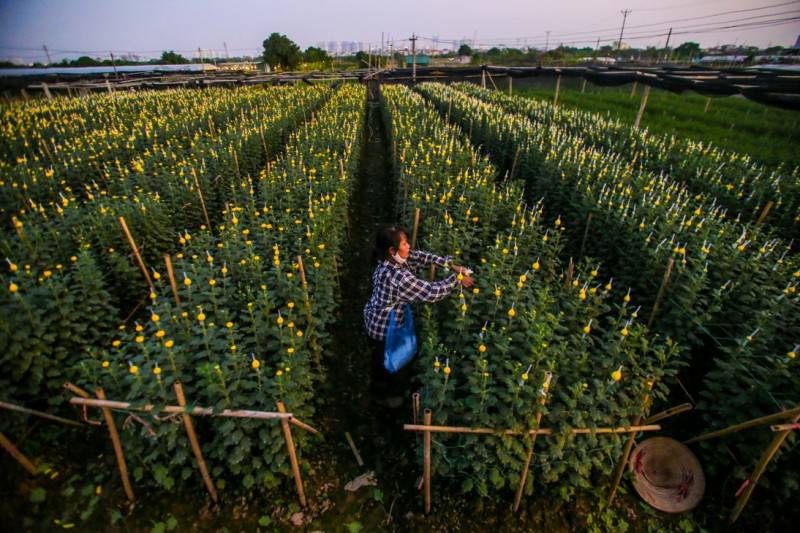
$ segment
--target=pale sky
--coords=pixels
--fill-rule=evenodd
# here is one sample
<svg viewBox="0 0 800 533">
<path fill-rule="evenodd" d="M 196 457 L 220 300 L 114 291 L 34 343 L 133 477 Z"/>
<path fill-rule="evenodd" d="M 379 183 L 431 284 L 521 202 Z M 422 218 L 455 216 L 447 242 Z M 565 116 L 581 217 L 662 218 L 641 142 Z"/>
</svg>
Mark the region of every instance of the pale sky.
<svg viewBox="0 0 800 533">
<path fill-rule="evenodd" d="M 673 26 L 672 46 L 691 40 L 705 47 L 720 44 L 793 45 L 800 34 L 800 0 L 550 0 L 546 1 L 528 0 L 411 0 L 387 2 L 365 0 L 0 0 L 0 58 L 31 62 L 46 60 L 42 45 L 48 46 L 53 61 L 85 55 L 95 57 L 131 53 L 154 58 L 167 48 L 194 57 L 199 47 L 223 57 L 225 42 L 231 55 L 259 55 L 262 41 L 272 32 L 284 33 L 303 48 L 329 42 L 354 41 L 379 48 L 382 36 L 395 40 L 395 47 L 405 47 L 412 31 L 421 37 L 417 47 L 430 48 L 433 36 L 445 40 L 474 40 L 479 45 L 554 47 L 561 43 L 579 46 L 594 46 L 600 37 L 602 46 L 618 39 L 623 9 L 630 9 L 623 41 L 640 48 L 646 45 L 664 47 L 667 30 Z"/>
</svg>

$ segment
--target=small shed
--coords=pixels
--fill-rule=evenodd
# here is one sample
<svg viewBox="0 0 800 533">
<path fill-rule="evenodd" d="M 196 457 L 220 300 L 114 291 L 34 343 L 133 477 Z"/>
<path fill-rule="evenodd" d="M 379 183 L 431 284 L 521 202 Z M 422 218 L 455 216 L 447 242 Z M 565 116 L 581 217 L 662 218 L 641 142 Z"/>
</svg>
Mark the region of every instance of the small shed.
<svg viewBox="0 0 800 533">
<path fill-rule="evenodd" d="M 416 66 L 430 66 L 430 56 L 422 54 L 417 54 L 416 59 Z M 413 63 L 413 55 L 406 55 L 406 63 L 407 67 L 412 67 Z"/>
</svg>

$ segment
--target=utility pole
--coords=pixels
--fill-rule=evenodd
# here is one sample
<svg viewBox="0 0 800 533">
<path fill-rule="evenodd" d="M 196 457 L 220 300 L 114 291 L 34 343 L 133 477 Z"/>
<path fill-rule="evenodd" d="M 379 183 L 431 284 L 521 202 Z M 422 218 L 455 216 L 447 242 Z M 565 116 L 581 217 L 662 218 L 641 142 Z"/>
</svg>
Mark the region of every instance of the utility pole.
<svg viewBox="0 0 800 533">
<path fill-rule="evenodd" d="M 113 52 L 110 52 L 110 56 L 112 61 L 113 71 L 114 69 L 115 79 L 119 80 L 118 79 L 118 75 L 115 63 L 115 60 Z"/>
<path fill-rule="evenodd" d="M 621 50 L 621 46 L 623 35 L 625 25 L 627 16 L 631 13 L 631 9 L 627 9 L 620 11 L 623 16 L 623 20 L 619 39 L 617 49 L 618 51 Z"/>
<path fill-rule="evenodd" d="M 378 66 L 379 71 L 381 68 L 381 63 L 383 62 L 384 50 L 384 32 L 382 32 L 381 35 L 381 41 L 380 56 Z"/>
<path fill-rule="evenodd" d="M 549 43 L 549 39 L 551 31 L 547 29 L 546 34 L 546 41 L 545 48 L 544 52 L 546 53 L 548 51 Z"/>
<path fill-rule="evenodd" d="M 227 44 L 226 42 L 223 42 L 223 44 L 225 52 L 226 59 L 229 59 L 229 55 L 228 51 Z"/>
<path fill-rule="evenodd" d="M 670 27 L 669 30 L 668 35 L 666 40 L 665 49 L 664 59 L 667 60 L 667 56 L 669 55 L 669 44 L 671 36 L 672 31 L 672 27 Z"/>
<path fill-rule="evenodd" d="M 47 57 L 48 65 L 51 64 L 52 64 L 52 62 L 48 49 L 46 45 L 43 45 L 43 49 Z"/>
<path fill-rule="evenodd" d="M 412 46 L 412 83 L 416 85 L 416 46 L 415 48 L 417 38 L 414 33 L 410 39 Z"/>
<path fill-rule="evenodd" d="M 202 63 L 202 52 L 200 47 L 198 47 L 198 60 L 201 65 Z"/>
</svg>

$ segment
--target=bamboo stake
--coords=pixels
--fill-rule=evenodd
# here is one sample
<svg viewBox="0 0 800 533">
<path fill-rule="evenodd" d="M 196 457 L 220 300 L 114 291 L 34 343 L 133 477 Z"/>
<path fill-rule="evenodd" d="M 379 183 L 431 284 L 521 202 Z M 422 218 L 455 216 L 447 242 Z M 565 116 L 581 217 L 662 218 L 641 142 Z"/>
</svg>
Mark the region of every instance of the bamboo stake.
<svg viewBox="0 0 800 533">
<path fill-rule="evenodd" d="M 796 423 L 788 423 L 790 424 L 785 424 L 771 425 L 770 428 L 772 432 L 787 431 L 800 430 L 800 424 Z"/>
<path fill-rule="evenodd" d="M 431 507 L 431 430 L 425 430 L 423 434 L 424 438 L 424 445 L 423 458 L 424 464 L 423 468 L 424 498 L 424 510 L 426 514 L 430 513 Z M 425 426 L 430 427 L 432 420 L 432 414 L 430 409 L 425 409 L 423 419 Z"/>
<path fill-rule="evenodd" d="M 514 512 L 518 512 L 521 501 L 522 495 L 526 482 L 533 455 L 537 434 L 529 435 L 530 442 L 526 459 L 520 479 L 519 485 L 516 492 L 514 506 Z M 536 415 L 536 428 L 538 429 L 542 418 L 543 410 L 547 400 L 547 395 L 552 377 L 552 372 L 546 372 L 539 401 L 540 408 Z"/>
<path fill-rule="evenodd" d="M 763 223 L 769 213 L 771 209 L 774 205 L 774 202 L 771 200 L 767 202 L 767 203 L 756 222 L 759 225 Z"/>
<path fill-rule="evenodd" d="M 358 466 L 363 466 L 364 464 L 363 460 L 354 442 L 352 437 L 349 432 L 345 432 L 345 436 L 348 443 L 356 459 Z"/>
<path fill-rule="evenodd" d="M 587 241 L 590 225 L 593 215 L 593 213 L 588 213 L 587 219 L 583 238 L 581 246 L 580 251 L 579 257 L 583 257 L 586 243 Z"/>
<path fill-rule="evenodd" d="M 642 98 L 640 106 L 632 129 L 638 129 L 640 125 L 642 117 L 645 111 L 651 88 L 649 85 L 645 85 L 645 87 Z"/>
<path fill-rule="evenodd" d="M 35 416 L 52 421 L 72 426 L 85 427 L 78 422 L 40 411 L 9 403 L 0 401 L 0 408 Z"/>
<path fill-rule="evenodd" d="M 684 403 L 667 409 L 649 417 L 642 420 L 641 424 L 652 424 L 661 420 L 692 410 L 693 408 L 692 404 L 688 403 Z"/>
<path fill-rule="evenodd" d="M 215 412 L 214 408 L 209 408 L 197 406 L 187 409 L 179 406 L 167 405 L 162 408 L 161 412 L 172 414 L 181 414 L 187 411 L 190 415 L 197 416 L 210 416 L 232 418 L 277 419 L 292 419 L 293 415 L 290 413 L 255 411 L 251 410 L 235 410 L 225 409 L 220 412 Z M 70 398 L 69 403 L 76 405 L 85 405 L 91 407 L 95 407 L 122 410 L 135 410 L 145 412 L 152 412 L 156 407 L 151 404 L 147 404 L 140 407 L 132 407 L 132 403 L 102 399 Z"/>
<path fill-rule="evenodd" d="M 0 445 L 32 475 L 36 476 L 38 472 L 37 467 L 0 431 Z"/>
<path fill-rule="evenodd" d="M 180 305 L 180 300 L 176 281 L 173 266 L 171 261 L 171 257 L 169 254 L 165 254 L 164 257 L 165 262 L 169 280 L 171 288 L 175 301 L 176 305 Z"/>
<path fill-rule="evenodd" d="M 629 98 L 631 98 L 636 94 L 637 86 L 637 81 L 634 81 L 631 92 L 629 96 Z"/>
<path fill-rule="evenodd" d="M 185 428 L 202 477 L 207 489 L 215 503 L 219 500 L 207 468 L 189 413 L 184 412 L 182 416 Z M 174 386 L 175 393 L 180 407 L 185 407 L 186 403 L 184 393 L 181 384 L 175 381 Z"/>
<path fill-rule="evenodd" d="M 721 430 L 716 431 L 700 435 L 696 437 L 684 441 L 685 444 L 704 441 L 738 432 L 742 430 L 783 420 L 796 415 L 800 415 L 800 405 L 788 410 L 757 418 L 749 420 L 745 422 L 730 426 Z"/>
<path fill-rule="evenodd" d="M 88 392 L 75 385 L 70 382 L 66 382 L 63 386 L 68 390 L 80 396 L 80 397 L 88 399 L 90 396 Z M 88 417 L 88 413 L 87 406 L 83 404 L 83 418 L 86 423 L 97 426 L 102 425 L 102 421 L 98 420 L 90 420 Z"/>
<path fill-rule="evenodd" d="M 124 490 L 129 501 L 134 501 L 134 496 L 128 475 L 128 471 L 122 447 L 110 407 L 103 407 L 102 410 L 104 418 L 108 427 L 110 436 L 117 461 Z M 96 388 L 96 397 L 101 401 L 105 401 L 105 395 L 102 388 Z"/>
<path fill-rule="evenodd" d="M 509 76 L 508 79 L 508 86 L 509 96 L 512 96 L 513 94 L 513 78 Z"/>
<path fill-rule="evenodd" d="M 143 274 L 151 291 L 154 292 L 154 287 L 152 281 L 136 244 L 129 230 L 124 217 L 120 216 L 118 219 L 126 236 L 133 251 L 134 255 L 139 267 Z"/>
<path fill-rule="evenodd" d="M 403 429 L 409 431 L 440 433 L 469 434 L 481 434 L 501 436 L 504 435 L 514 435 L 537 434 L 541 436 L 550 436 L 559 434 L 559 432 L 550 428 L 546 428 L 526 430 L 522 430 L 483 428 L 472 428 L 460 426 L 437 426 L 422 424 L 404 424 Z M 661 425 L 633 425 L 635 426 L 615 427 L 585 428 L 572 428 L 565 433 L 580 435 L 622 434 L 655 431 L 661 430 Z"/>
<path fill-rule="evenodd" d="M 281 424 L 289 456 L 291 466 L 301 506 L 304 508 L 307 506 L 306 498 L 304 492 L 302 479 L 298 463 L 294 442 L 292 436 L 291 429 L 288 421 L 282 418 Z M 285 413 L 286 411 L 283 401 L 277 401 L 277 408 L 280 413 Z"/>
<path fill-rule="evenodd" d="M 511 170 L 509 175 L 509 179 L 513 179 L 518 162 L 518 161 L 520 154 L 521 148 L 522 147 L 518 146 L 513 160 Z"/>
<path fill-rule="evenodd" d="M 706 100 L 706 102 L 704 108 L 704 113 L 707 113 L 711 103 L 711 97 L 707 97 Z"/>
<path fill-rule="evenodd" d="M 558 102 L 559 95 L 560 89 L 561 76 L 560 73 L 557 77 L 556 82 L 554 98 L 553 105 L 554 107 L 557 106 Z"/>
<path fill-rule="evenodd" d="M 430 267 L 429 274 L 429 278 L 431 282 L 434 281 L 436 273 L 436 265 L 434 264 L 433 263 Z"/>
<path fill-rule="evenodd" d="M 767 448 L 766 448 L 753 472 L 747 480 L 748 483 L 744 491 L 738 498 L 731 515 L 730 522 L 732 524 L 737 520 L 750 498 L 755 487 L 766 468 L 792 430 L 788 429 L 776 433 Z M 792 418 L 792 424 L 796 424 L 800 418 L 800 413 Z"/>
<path fill-rule="evenodd" d="M 568 288 L 571 284 L 574 273 L 574 264 L 573 259 L 574 258 L 570 257 L 566 274 L 565 285 Z"/>
<path fill-rule="evenodd" d="M 307 431 L 313 434 L 318 435 L 319 431 L 307 424 L 301 421 L 296 418 L 292 417 L 293 418 L 289 418 L 289 423 Z"/>
<path fill-rule="evenodd" d="M 198 179 L 197 174 L 194 168 L 192 168 L 192 173 L 200 202 L 201 206 L 208 229 L 211 230 L 211 225 L 206 206 L 203 193 Z"/>
<path fill-rule="evenodd" d="M 660 287 L 652 310 L 647 323 L 647 327 L 650 328 L 655 318 L 656 314 L 668 285 L 672 270 L 675 262 L 674 258 L 670 258 Z"/>
<path fill-rule="evenodd" d="M 412 393 L 412 420 L 414 424 L 418 423 L 419 410 L 420 406 L 420 393 Z"/>
<path fill-rule="evenodd" d="M 611 491 L 609 497 L 609 505 L 613 502 L 617 490 L 622 478 L 632 448 L 635 441 L 636 433 L 631 433 L 624 447 L 616 466 Z M 647 411 L 650 397 L 650 392 L 654 384 L 654 379 L 647 378 L 647 392 L 645 392 L 643 400 L 643 411 Z M 638 414 L 634 420 L 634 426 L 641 424 L 643 416 Z"/>
<path fill-rule="evenodd" d="M 415 209 L 412 233 L 411 249 L 416 249 L 416 244 L 418 232 L 420 213 L 420 207 Z"/>
<path fill-rule="evenodd" d="M 587 81 L 585 78 L 582 80 L 581 93 L 585 93 L 586 83 L 587 85 Z"/>
</svg>

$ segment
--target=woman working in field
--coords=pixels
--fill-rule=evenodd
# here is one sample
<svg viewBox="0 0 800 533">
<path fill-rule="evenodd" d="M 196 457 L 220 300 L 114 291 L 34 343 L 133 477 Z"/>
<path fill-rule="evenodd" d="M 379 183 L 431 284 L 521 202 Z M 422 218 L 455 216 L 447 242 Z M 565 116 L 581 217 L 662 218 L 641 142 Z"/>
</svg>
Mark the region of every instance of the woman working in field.
<svg viewBox="0 0 800 533">
<path fill-rule="evenodd" d="M 424 302 L 435 302 L 443 299 L 457 286 L 471 287 L 473 283 L 470 270 L 464 267 L 451 264 L 451 258 L 438 256 L 428 252 L 410 249 L 407 232 L 402 226 L 390 226 L 380 229 L 376 236 L 374 259 L 378 263 L 372 276 L 373 288 L 372 294 L 364 309 L 364 318 L 366 330 L 373 343 L 373 381 L 386 381 L 389 370 L 393 373 L 399 369 L 392 360 L 392 345 L 397 337 L 396 331 L 402 331 L 405 315 L 411 308 L 405 304 Z M 453 274 L 441 281 L 429 282 L 416 276 L 415 272 L 421 267 L 434 264 L 452 270 Z M 413 335 L 413 328 L 405 334 Z"/>
</svg>

